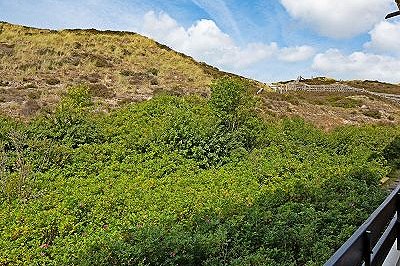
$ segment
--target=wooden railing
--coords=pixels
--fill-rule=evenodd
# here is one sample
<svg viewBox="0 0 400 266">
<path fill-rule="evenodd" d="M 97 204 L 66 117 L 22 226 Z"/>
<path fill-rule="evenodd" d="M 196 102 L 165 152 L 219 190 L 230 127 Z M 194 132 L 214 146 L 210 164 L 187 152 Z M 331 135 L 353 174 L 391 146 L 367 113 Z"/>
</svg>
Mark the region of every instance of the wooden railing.
<svg viewBox="0 0 400 266">
<path fill-rule="evenodd" d="M 310 85 L 303 83 L 297 82 L 299 83 L 293 83 L 283 84 L 272 86 L 271 86 L 275 91 L 280 93 L 284 93 L 292 91 L 296 91 L 317 92 L 358 92 L 360 93 L 367 92 L 366 90 L 357 88 L 354 88 L 350 86 L 342 84 L 320 85 Z"/>
<path fill-rule="evenodd" d="M 372 92 L 365 89 L 357 88 L 342 84 L 338 83 L 329 85 L 309 85 L 304 83 L 296 82 L 298 83 L 293 83 L 274 85 L 269 85 L 275 92 L 282 93 L 286 93 L 294 91 L 317 92 L 351 92 L 368 94 L 387 99 L 395 102 L 400 104 L 400 95 L 383 93 Z"/>
<path fill-rule="evenodd" d="M 367 220 L 346 242 L 326 263 L 325 266 L 356 266 L 364 264 L 364 265 L 369 266 L 382 265 L 388 255 L 397 238 L 397 249 L 400 249 L 400 195 L 400 186 L 398 186 L 390 195 Z"/>
</svg>

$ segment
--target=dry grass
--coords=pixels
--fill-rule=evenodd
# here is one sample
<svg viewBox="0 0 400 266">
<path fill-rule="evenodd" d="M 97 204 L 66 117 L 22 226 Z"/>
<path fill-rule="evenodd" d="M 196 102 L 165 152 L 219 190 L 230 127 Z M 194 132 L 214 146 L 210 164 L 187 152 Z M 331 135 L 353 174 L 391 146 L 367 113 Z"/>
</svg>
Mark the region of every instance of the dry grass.
<svg viewBox="0 0 400 266">
<path fill-rule="evenodd" d="M 338 81 L 334 79 L 325 77 L 316 77 L 314 78 L 301 80 L 300 82 L 310 85 L 330 85 L 336 83 L 340 83 L 356 88 L 364 89 L 372 92 L 376 92 L 392 94 L 400 94 L 400 84 L 393 84 L 377 81 L 366 80 L 362 81 L 363 80 L 342 81 Z M 280 82 L 283 84 L 295 81 L 290 79 L 290 81 Z"/>
<path fill-rule="evenodd" d="M 384 93 L 393 94 L 400 94 L 400 85 L 393 84 L 376 81 L 372 81 L 368 80 L 362 81 L 357 80 L 355 81 L 347 81 L 346 84 L 353 87 L 357 88 L 361 88 L 365 89 L 369 91 Z"/>
<path fill-rule="evenodd" d="M 329 85 L 333 84 L 337 82 L 335 79 L 324 77 L 315 77 L 317 78 L 307 79 L 306 79 L 301 82 L 304 82 L 309 85 Z"/>
<path fill-rule="evenodd" d="M 350 86 L 356 88 L 364 89 L 372 92 L 376 92 L 392 94 L 400 94 L 400 85 L 396 84 L 392 84 L 378 81 L 364 80 L 365 81 L 360 80 L 344 81 L 338 81 L 334 79 L 330 78 L 322 77 L 315 77 L 317 78 L 303 80 L 302 83 L 303 82 L 309 85 L 328 85 L 333 84 L 337 82 L 345 84 Z"/>
<path fill-rule="evenodd" d="M 77 84 L 88 84 L 94 93 L 96 100 L 108 108 L 109 98 L 113 97 L 113 105 L 121 103 L 151 98 L 154 93 L 162 90 L 182 94 L 189 94 L 196 93 L 204 95 L 209 95 L 209 86 L 212 80 L 221 76 L 234 74 L 225 73 L 205 64 L 196 62 L 192 58 L 176 52 L 167 47 L 147 38 L 134 33 L 90 30 L 70 30 L 56 31 L 36 29 L 4 23 L 0 23 L 0 108 L 7 113 L 14 116 L 24 116 L 28 113 L 23 110 L 25 103 L 35 95 L 35 100 L 41 107 L 43 103 L 52 105 L 69 86 Z M 260 87 L 264 84 L 253 81 L 254 86 Z"/>
<path fill-rule="evenodd" d="M 90 30 L 72 30 L 54 31 L 29 28 L 0 22 L 0 113 L 17 117 L 32 117 L 43 109 L 50 110 L 56 105 L 69 86 L 79 84 L 87 84 L 99 107 L 106 111 L 126 103 L 146 100 L 161 92 L 167 92 L 174 95 L 192 94 L 209 95 L 209 85 L 216 78 L 226 75 L 235 76 L 194 60 L 190 57 L 174 51 L 166 46 L 134 33 Z M 254 81 L 250 81 L 253 86 L 254 93 L 260 88 L 266 89 L 260 95 L 262 104 L 259 112 L 267 118 L 276 118 L 290 116 L 299 116 L 319 126 L 328 129 L 344 124 L 379 123 L 397 123 L 399 119 L 398 106 L 384 100 L 361 95 L 338 93 L 311 93 L 303 92 L 285 94 L 269 93 L 267 85 Z M 399 93 L 398 85 L 366 81 L 345 82 L 352 86 L 381 92 Z M 336 82 L 332 79 L 321 77 L 302 81 L 314 85 L 324 85 Z"/>
<path fill-rule="evenodd" d="M 378 98 L 365 95 L 346 93 L 333 93 L 291 92 L 286 94 L 272 93 L 264 93 L 260 96 L 261 100 L 260 113 L 265 119 L 270 120 L 280 119 L 284 117 L 300 117 L 325 130 L 330 130 L 342 125 L 382 124 L 398 124 L 400 120 L 400 112 L 399 106 L 388 101 Z"/>
</svg>

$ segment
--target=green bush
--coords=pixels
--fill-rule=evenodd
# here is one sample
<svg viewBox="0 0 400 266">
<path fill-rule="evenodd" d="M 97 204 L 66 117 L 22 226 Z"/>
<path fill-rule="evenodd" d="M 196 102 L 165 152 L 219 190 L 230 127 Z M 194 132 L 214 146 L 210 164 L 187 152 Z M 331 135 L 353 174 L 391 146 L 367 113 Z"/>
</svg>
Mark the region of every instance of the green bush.
<svg viewBox="0 0 400 266">
<path fill-rule="evenodd" d="M 299 119 L 289 119 L 267 124 L 251 111 L 254 103 L 243 84 L 225 79 L 214 84 L 213 95 L 209 101 L 199 97 L 180 98 L 161 94 L 150 101 L 128 105 L 107 115 L 100 115 L 93 112 L 89 93 L 83 88 L 76 88 L 69 92 L 54 114 L 38 118 L 26 124 L 6 119 L 0 118 L 0 176 L 1 180 L 0 207 L 0 265 L 287 265 L 322 265 L 383 200 L 387 193 L 379 187 L 379 180 L 390 172 L 386 161 L 396 157 L 396 143 L 391 136 L 398 135 L 398 128 L 381 126 L 345 127 L 326 133 Z M 21 184 L 22 165 L 28 166 L 30 172 Z M 19 134 L 16 139 L 11 133 L 17 130 Z M 231 105 L 225 105 L 224 99 L 230 101 Z"/>
<path fill-rule="evenodd" d="M 395 168 L 400 169 L 400 136 L 396 136 L 391 143 L 388 144 L 385 148 L 383 152 L 384 156 L 388 161 L 391 165 L 392 164 Z"/>
<path fill-rule="evenodd" d="M 338 97 L 334 97 L 330 99 L 331 103 L 332 106 L 346 108 L 354 108 L 361 107 L 362 105 L 362 101 L 357 99 L 349 98 Z"/>
<path fill-rule="evenodd" d="M 89 87 L 79 86 L 70 88 L 64 98 L 57 107 L 54 115 L 50 117 L 40 117 L 33 122 L 30 132 L 36 139 L 48 139 L 60 142 L 74 148 L 87 143 L 97 143 L 103 141 L 102 130 L 95 121 L 96 117 L 91 111 L 93 104 Z"/>
<path fill-rule="evenodd" d="M 382 117 L 382 116 L 379 110 L 373 109 L 369 110 L 362 111 L 364 112 L 362 113 L 366 116 L 371 117 L 375 119 L 381 119 Z"/>
<path fill-rule="evenodd" d="M 244 121 L 248 116 L 254 106 L 254 98 L 250 95 L 248 90 L 244 83 L 238 80 L 231 78 L 224 78 L 218 80 L 211 85 L 211 98 L 209 102 L 210 107 L 214 112 L 217 117 L 221 120 L 224 125 L 230 129 L 235 129 L 240 126 L 240 123 Z"/>
</svg>

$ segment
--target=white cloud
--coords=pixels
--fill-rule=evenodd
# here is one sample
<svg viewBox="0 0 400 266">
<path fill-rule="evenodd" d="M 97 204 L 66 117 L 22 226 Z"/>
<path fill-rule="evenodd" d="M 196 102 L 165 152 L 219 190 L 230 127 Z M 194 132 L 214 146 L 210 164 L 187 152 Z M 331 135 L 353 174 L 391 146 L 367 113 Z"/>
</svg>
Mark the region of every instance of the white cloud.
<svg viewBox="0 0 400 266">
<path fill-rule="evenodd" d="M 349 38 L 368 31 L 378 22 L 384 18 L 386 12 L 390 10 L 393 0 L 281 0 L 281 3 L 292 17 L 303 22 L 322 35 L 335 38 Z"/>
<path fill-rule="evenodd" d="M 279 56 L 280 60 L 287 62 L 295 62 L 308 60 L 310 58 L 315 54 L 315 50 L 313 47 L 307 46 L 297 46 L 295 47 L 290 47 L 282 48 Z"/>
<path fill-rule="evenodd" d="M 144 34 L 152 36 L 156 36 L 160 41 L 165 42 L 174 47 L 180 47 L 188 38 L 188 34 L 184 28 L 178 25 L 176 21 L 174 20 L 168 15 L 164 13 L 160 13 L 158 16 L 152 11 L 144 14 L 143 26 L 142 30 Z"/>
<path fill-rule="evenodd" d="M 240 35 L 240 33 L 239 28 L 235 20 L 231 11 L 225 2 L 226 1 L 220 0 L 192 0 L 192 2 L 209 14 L 212 19 L 217 21 L 218 23 L 223 25 L 228 28 L 232 29 L 233 31 L 236 35 Z"/>
<path fill-rule="evenodd" d="M 315 70 L 326 75 L 340 77 L 346 79 L 365 79 L 382 80 L 396 83 L 400 82 L 400 59 L 392 56 L 384 56 L 370 53 L 360 52 L 355 52 L 349 55 L 345 55 L 336 49 L 330 49 L 324 53 L 316 54 L 312 67 Z"/>
<path fill-rule="evenodd" d="M 336 49 L 330 49 L 323 53 L 318 54 L 314 57 L 312 68 L 324 75 L 340 77 L 346 79 L 370 79 L 398 83 L 400 82 L 400 22 L 393 22 L 381 21 L 375 25 L 373 29 L 369 33 L 371 40 L 363 45 L 364 51 L 357 51 L 350 54 L 346 54 Z"/>
<path fill-rule="evenodd" d="M 184 51 L 193 53 L 196 55 L 201 55 L 202 53 L 206 53 L 210 51 L 219 51 L 225 48 L 233 47 L 234 43 L 232 39 L 227 34 L 223 33 L 213 21 L 205 19 L 198 21 L 187 30 L 188 37 L 184 45 Z"/>
<path fill-rule="evenodd" d="M 238 46 L 229 35 L 221 31 L 214 21 L 205 19 L 197 21 L 187 29 L 179 25 L 175 20 L 165 13 L 156 14 L 152 11 L 145 14 L 143 22 L 142 33 L 170 46 L 174 49 L 194 57 L 196 59 L 228 69 L 244 69 L 265 60 L 273 58 L 284 61 L 294 62 L 307 60 L 314 55 L 314 49 L 308 46 L 279 48 L 277 44 L 273 42 L 269 44 L 259 43 L 250 43 L 244 48 Z"/>
<path fill-rule="evenodd" d="M 264 60 L 272 58 L 279 50 L 278 45 L 275 43 L 268 44 L 256 43 L 250 43 L 243 49 L 236 46 L 233 46 L 228 49 L 225 49 L 217 61 L 218 64 L 225 66 L 232 66 L 237 69 L 241 68 L 245 68 L 252 65 Z"/>
<path fill-rule="evenodd" d="M 371 41 L 365 44 L 365 48 L 374 50 L 374 51 L 400 55 L 400 22 L 396 22 L 392 23 L 391 22 L 383 21 L 376 25 L 375 26 L 371 32 L 370 30 Z"/>
</svg>

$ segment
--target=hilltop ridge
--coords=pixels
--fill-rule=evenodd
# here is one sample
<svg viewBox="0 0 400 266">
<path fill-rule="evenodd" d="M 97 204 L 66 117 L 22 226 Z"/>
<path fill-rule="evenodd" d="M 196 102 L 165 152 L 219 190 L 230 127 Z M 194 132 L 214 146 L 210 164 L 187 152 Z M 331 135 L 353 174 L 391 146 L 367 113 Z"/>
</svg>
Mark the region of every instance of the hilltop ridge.
<svg viewBox="0 0 400 266">
<path fill-rule="evenodd" d="M 175 51 L 168 47 L 139 34 L 125 31 L 101 31 L 93 29 L 79 29 L 49 30 L 15 25 L 0 21 L 0 110 L 11 116 L 33 116 L 37 111 L 54 106 L 69 86 L 83 84 L 89 86 L 96 101 L 105 109 L 113 108 L 125 103 L 149 99 L 159 92 L 164 91 L 179 95 L 183 95 L 195 93 L 205 96 L 209 95 L 209 86 L 214 79 L 224 76 L 230 76 L 246 79 L 237 75 L 221 71 L 214 67 L 196 61 L 191 57 Z M 263 83 L 247 79 L 256 87 L 264 87 Z"/>
</svg>

